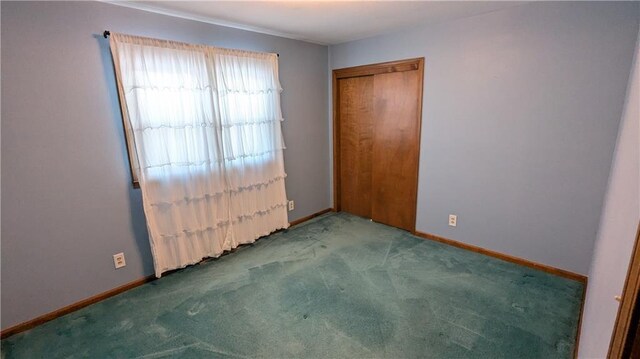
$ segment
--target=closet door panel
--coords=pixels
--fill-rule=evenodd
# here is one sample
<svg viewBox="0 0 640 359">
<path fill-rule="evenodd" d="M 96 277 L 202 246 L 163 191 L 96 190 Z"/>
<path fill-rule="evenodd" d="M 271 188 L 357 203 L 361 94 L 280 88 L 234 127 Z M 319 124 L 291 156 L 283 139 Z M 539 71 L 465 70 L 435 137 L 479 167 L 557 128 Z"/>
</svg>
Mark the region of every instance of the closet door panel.
<svg viewBox="0 0 640 359">
<path fill-rule="evenodd" d="M 372 173 L 372 214 L 371 218 L 375 221 L 411 231 L 415 230 L 415 219 L 419 153 L 421 88 L 422 84 L 419 71 L 404 71 L 384 74 L 375 74 L 374 79 L 374 102 L 375 124 L 373 144 Z"/>
<path fill-rule="evenodd" d="M 372 160 L 374 80 L 373 76 L 364 76 L 341 79 L 338 81 L 339 91 L 339 111 L 340 121 L 339 125 L 340 157 L 340 193 L 342 210 L 360 216 L 371 218 L 372 210 Z"/>
</svg>

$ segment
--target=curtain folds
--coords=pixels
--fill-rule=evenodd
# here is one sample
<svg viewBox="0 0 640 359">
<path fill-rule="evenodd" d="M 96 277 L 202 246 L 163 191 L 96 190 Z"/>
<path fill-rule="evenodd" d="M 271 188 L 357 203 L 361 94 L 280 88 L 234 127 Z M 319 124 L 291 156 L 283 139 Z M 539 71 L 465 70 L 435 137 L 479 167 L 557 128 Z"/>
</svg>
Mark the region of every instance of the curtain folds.
<svg viewBox="0 0 640 359">
<path fill-rule="evenodd" d="M 207 257 L 214 257 L 241 244 L 253 242 L 259 237 L 288 226 L 283 155 L 284 146 L 281 129 L 282 119 L 277 56 L 273 54 L 215 48 L 111 33 L 110 42 L 129 145 L 132 150 L 131 162 L 141 187 L 156 275 L 160 277 L 163 272 L 196 263 Z"/>
</svg>

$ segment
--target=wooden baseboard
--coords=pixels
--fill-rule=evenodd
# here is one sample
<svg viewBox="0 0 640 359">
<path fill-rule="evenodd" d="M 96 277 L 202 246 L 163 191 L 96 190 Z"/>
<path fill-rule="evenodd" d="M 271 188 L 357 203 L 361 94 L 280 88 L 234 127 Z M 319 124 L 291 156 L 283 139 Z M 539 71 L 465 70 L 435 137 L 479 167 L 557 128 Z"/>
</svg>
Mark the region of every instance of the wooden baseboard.
<svg viewBox="0 0 640 359">
<path fill-rule="evenodd" d="M 432 234 L 417 231 L 413 234 L 420 237 L 464 249 L 489 256 L 506 261 L 543 271 L 552 274 L 586 284 L 587 280 L 586 276 L 562 269 L 521 258 L 483 248 L 465 243 L 442 237 Z"/>
<path fill-rule="evenodd" d="M 576 332 L 576 336 L 573 353 L 573 358 L 576 359 L 578 358 L 578 354 L 580 337 L 583 316 L 586 299 L 588 283 L 588 278 L 585 277 L 582 299 L 581 300 L 581 304 L 578 322 Z"/>
<path fill-rule="evenodd" d="M 43 315 L 28 321 L 13 326 L 1 331 L 0 336 L 0 340 L 13 335 L 28 330 L 52 320 L 108 298 L 144 284 L 156 279 L 155 275 L 151 275 L 129 283 L 91 297 L 62 308 Z M 291 222 L 290 225 L 293 226 L 309 220 L 333 210 L 331 207 L 318 212 Z"/>
<path fill-rule="evenodd" d="M 144 284 L 156 279 L 156 276 L 148 276 L 143 278 L 123 285 L 67 306 L 22 323 L 13 326 L 1 331 L 0 335 L 0 339 L 4 339 L 12 335 L 28 330 L 62 316 L 78 310 L 90 305 L 98 302 Z"/>
<path fill-rule="evenodd" d="M 539 263 L 476 246 L 457 241 L 427 233 L 417 231 L 413 234 L 420 237 L 453 246 L 499 259 L 539 270 L 565 278 L 583 283 L 583 292 L 577 328 L 576 329 L 576 338 L 573 353 L 573 358 L 577 359 L 582 321 L 588 282 L 588 277 L 580 274 Z"/>
<path fill-rule="evenodd" d="M 294 226 L 298 224 L 302 223 L 319 216 L 329 212 L 333 210 L 332 208 L 328 208 L 312 214 L 301 218 L 290 222 L 290 226 Z"/>
</svg>

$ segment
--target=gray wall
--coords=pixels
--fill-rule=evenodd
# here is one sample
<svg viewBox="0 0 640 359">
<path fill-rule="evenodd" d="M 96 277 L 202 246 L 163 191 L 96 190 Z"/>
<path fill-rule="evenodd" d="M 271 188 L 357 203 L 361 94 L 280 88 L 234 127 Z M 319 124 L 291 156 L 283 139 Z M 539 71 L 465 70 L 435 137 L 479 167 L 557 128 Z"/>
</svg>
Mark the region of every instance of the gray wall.
<svg viewBox="0 0 640 359">
<path fill-rule="evenodd" d="M 585 306 L 580 343 L 579 358 L 606 358 L 619 304 L 614 298 L 615 295 L 621 295 L 626 277 L 631 254 L 634 246 L 640 213 L 640 42 L 636 48 L 634 70 L 630 78 L 624 114 L 621 120 L 617 143 L 598 235 L 596 242 L 592 263 L 589 273 L 589 283 Z"/>
<path fill-rule="evenodd" d="M 417 222 L 417 230 L 434 234 L 584 274 L 588 272 L 624 99 L 638 28 L 639 3 L 540 2 L 522 5 L 491 13 L 430 26 L 418 27 L 391 34 L 329 47 L 332 69 L 414 57 L 425 57 L 425 77 Z M 447 227 L 449 213 L 458 214 L 458 228 Z"/>
<path fill-rule="evenodd" d="M 280 72 L 283 89 L 284 134 L 287 147 L 285 158 L 288 197 L 296 201 L 296 210 L 290 213 L 291 221 L 329 207 L 329 144 L 326 73 L 328 57 L 327 47 L 165 16 L 97 2 L 1 2 L 2 90 L 2 180 L 1 265 L 3 329 L 153 273 L 140 192 L 131 187 L 122 127 L 107 41 L 98 35 L 105 29 L 132 34 L 226 47 L 280 53 Z M 127 267 L 115 271 L 111 255 L 122 251 L 126 254 Z"/>
</svg>

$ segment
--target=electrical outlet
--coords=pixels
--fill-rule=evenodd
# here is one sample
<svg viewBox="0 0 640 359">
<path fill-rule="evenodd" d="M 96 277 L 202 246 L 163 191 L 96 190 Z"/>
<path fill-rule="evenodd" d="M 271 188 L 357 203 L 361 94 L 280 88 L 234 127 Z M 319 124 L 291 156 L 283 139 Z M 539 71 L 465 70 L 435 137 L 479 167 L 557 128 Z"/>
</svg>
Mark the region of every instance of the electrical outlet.
<svg viewBox="0 0 640 359">
<path fill-rule="evenodd" d="M 294 210 L 295 207 L 294 202 L 295 201 L 292 200 L 288 201 L 288 211 L 290 211 Z"/>
<path fill-rule="evenodd" d="M 113 255 L 114 265 L 116 269 L 118 269 L 126 266 L 125 258 L 124 253 L 120 253 Z"/>
<path fill-rule="evenodd" d="M 449 223 L 448 221 L 449 226 L 456 227 L 457 225 L 457 215 L 451 214 L 449 216 Z"/>
</svg>

